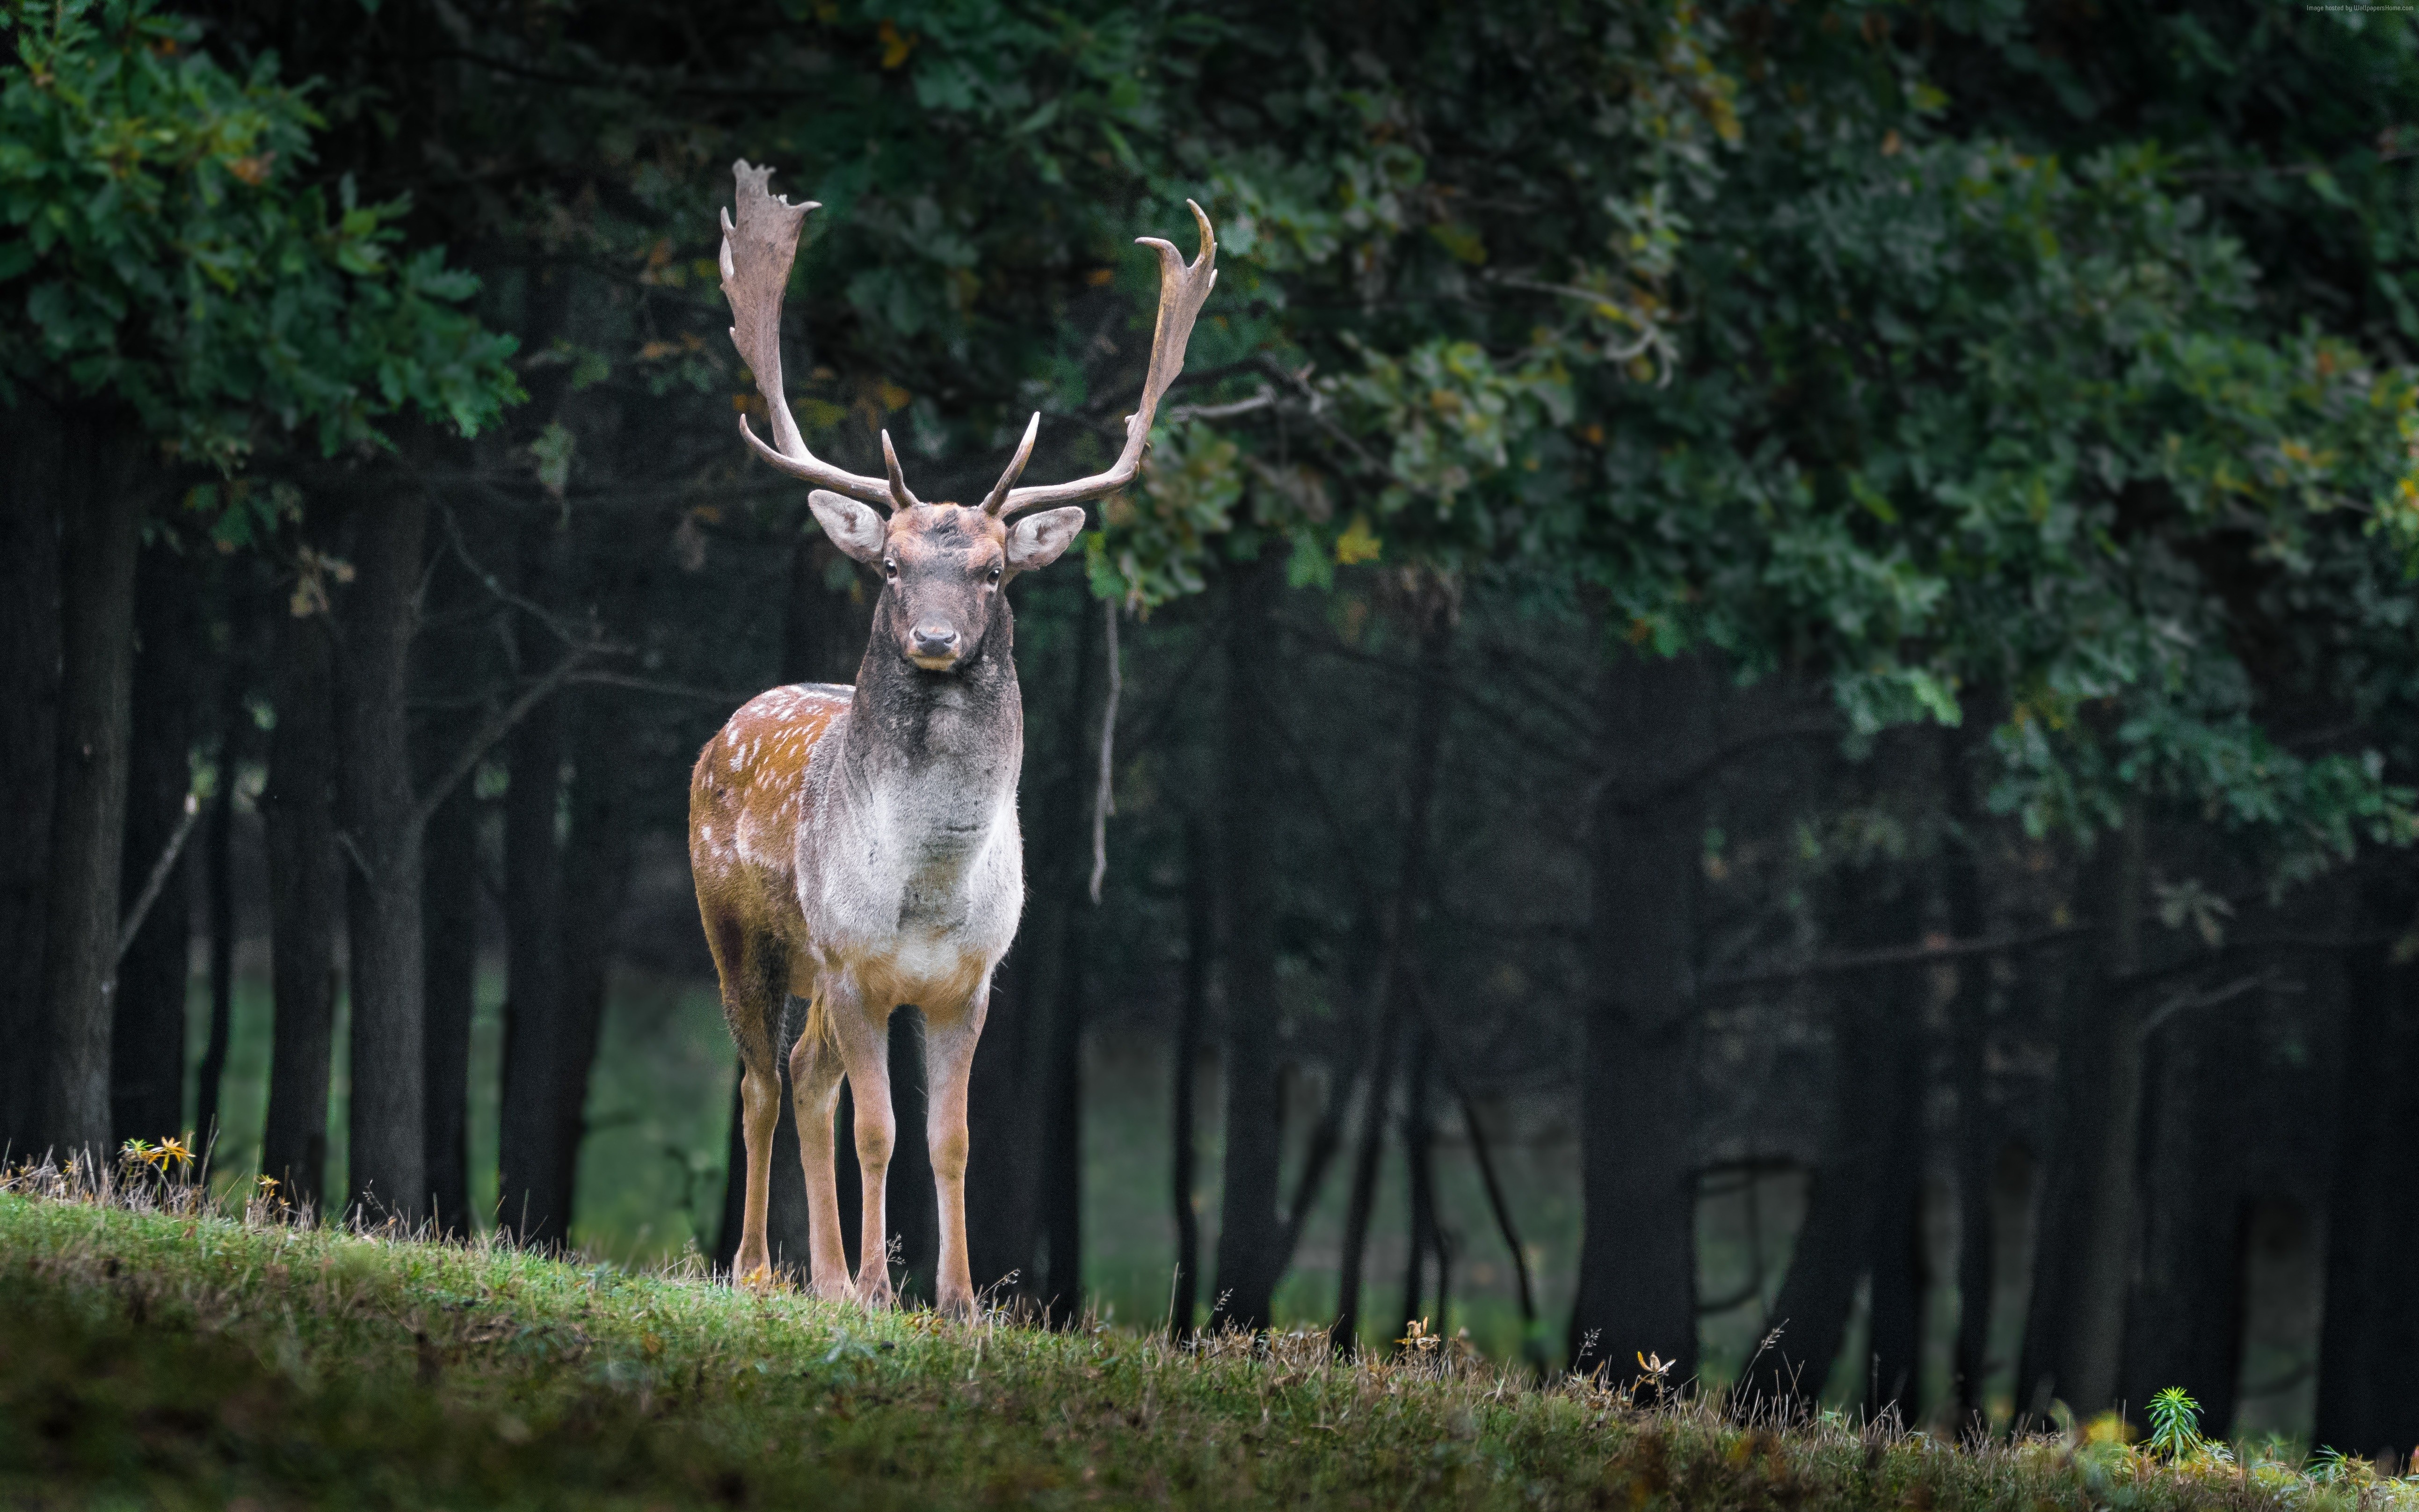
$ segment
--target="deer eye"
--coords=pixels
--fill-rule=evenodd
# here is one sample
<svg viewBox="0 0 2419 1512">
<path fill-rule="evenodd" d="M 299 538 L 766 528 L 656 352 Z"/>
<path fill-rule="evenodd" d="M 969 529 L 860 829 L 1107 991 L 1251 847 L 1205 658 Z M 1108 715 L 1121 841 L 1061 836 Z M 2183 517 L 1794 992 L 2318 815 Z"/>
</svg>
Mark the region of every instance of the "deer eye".
<svg viewBox="0 0 2419 1512">
<path fill-rule="evenodd" d="M 898 563 L 894 561 L 885 561 L 884 569 L 886 577 L 894 580 L 898 576 L 899 570 Z"/>
<path fill-rule="evenodd" d="M 993 584 L 997 584 L 1002 579 L 1002 568 L 995 564 L 989 569 L 987 580 Z"/>
</svg>

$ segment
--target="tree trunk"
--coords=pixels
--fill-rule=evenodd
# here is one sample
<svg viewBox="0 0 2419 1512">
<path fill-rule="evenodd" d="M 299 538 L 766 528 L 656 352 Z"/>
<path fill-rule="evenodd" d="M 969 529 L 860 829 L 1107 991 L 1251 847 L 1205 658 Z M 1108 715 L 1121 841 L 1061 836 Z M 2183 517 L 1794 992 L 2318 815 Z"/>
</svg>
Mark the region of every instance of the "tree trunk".
<svg viewBox="0 0 2419 1512">
<path fill-rule="evenodd" d="M 1082 1202 L 1083 1180 L 1083 1039 L 1087 1011 L 1088 955 L 1093 912 L 1087 890 L 1088 847 L 1079 843 L 1090 813 L 1086 731 L 1098 728 L 1093 707 L 1102 681 L 1102 619 L 1086 597 L 1077 609 L 1069 705 L 1057 732 L 1055 776 L 1040 817 L 1050 832 L 1051 872 L 1040 883 L 1055 896 L 1056 962 L 1049 979 L 1041 1073 L 1035 1083 L 1040 1099 L 1036 1143 L 1036 1219 L 1046 1267 L 1032 1288 L 1054 1323 L 1071 1322 L 1083 1308 Z"/>
<path fill-rule="evenodd" d="M 1885 1046 L 1882 1058 L 1858 1072 L 1869 1090 L 1881 1092 L 1872 1228 L 1866 1244 L 1869 1285 L 1869 1357 L 1863 1364 L 1865 1407 L 1874 1418 L 1894 1412 L 1901 1422 L 1918 1421 L 1923 1309 L 1932 1276 L 1925 1229 L 1925 1152 L 1931 1142 L 1925 1090 L 1932 1079 L 1932 972 L 1905 964 L 1892 969 L 1872 984 L 1883 1000 Z M 1917 878 L 1905 867 L 1892 867 L 1894 876 L 1857 887 L 1844 903 L 1856 912 L 1857 944 L 1914 946 L 1921 941 L 1926 922 L 1926 896 Z M 1909 787 L 1921 779 L 1918 741 L 1909 733 L 1884 737 L 1872 769 L 1883 793 Z"/>
<path fill-rule="evenodd" d="M 1992 1303 L 1995 1288 L 1993 1189 L 2000 1134 L 1987 1097 L 1992 957 L 1969 956 L 1957 963 L 1955 990 L 1948 1007 L 1951 1076 L 1956 1101 L 1955 1155 L 1958 1246 L 1956 1280 L 1959 1306 L 1952 1371 L 1954 1430 L 1960 1434 L 1986 1425 L 1986 1396 Z M 1966 833 L 1950 841 L 1943 863 L 1943 890 L 1950 935 L 1961 940 L 1982 938 L 1990 926 L 1979 859 L 1982 820 L 1973 800 L 1973 777 L 1957 762 L 1958 741 L 1946 731 L 1941 738 L 1949 810 Z"/>
<path fill-rule="evenodd" d="M 1407 1261 L 1396 1338 L 1408 1336 L 1413 1322 L 1430 1316 L 1423 1311 L 1425 1265 L 1431 1255 L 1437 1259 L 1439 1327 L 1444 1300 L 1445 1263 L 1435 1201 L 1433 1160 L 1433 1121 L 1429 1097 L 1435 1046 L 1432 1035 L 1424 1029 L 1413 1034 L 1407 1080 L 1404 1129 L 1408 1204 Z"/>
<path fill-rule="evenodd" d="M 46 1144 L 59 1154 L 104 1160 L 111 1148 L 110 1079 L 121 869 L 127 796 L 134 628 L 133 594 L 143 505 L 130 461 L 141 442 L 97 415 L 78 411 L 68 416 L 62 502 L 61 689 L 45 933 L 44 998 L 48 1011 L 43 1131 Z"/>
<path fill-rule="evenodd" d="M 1177 1253 L 1171 1288 L 1169 1324 L 1171 1338 L 1179 1342 L 1194 1336 L 1199 1288 L 1199 1228 L 1194 1204 L 1197 1118 L 1195 1109 L 1198 1043 L 1207 1013 L 1215 925 L 1210 863 L 1204 826 L 1197 813 L 1187 813 L 1184 826 L 1186 948 L 1182 993 L 1172 1057 L 1171 1199 L 1177 1230 Z"/>
<path fill-rule="evenodd" d="M 619 696 L 593 689 L 576 707 L 575 776 L 570 789 L 571 829 L 563 854 L 563 976 L 560 985 L 563 1012 L 556 1092 L 554 1149 L 560 1164 L 554 1171 L 566 1214 L 577 1212 L 578 1158 L 586 1132 L 586 1110 L 633 862 L 629 783 L 632 733 L 639 724 Z"/>
<path fill-rule="evenodd" d="M 1391 1013 L 1378 1013 L 1369 1028 L 1371 1045 L 1364 1095 L 1339 1248 L 1337 1313 L 1330 1327 L 1331 1346 L 1341 1355 L 1358 1352 L 1367 1232 L 1372 1220 L 1394 1078 L 1398 1028 Z"/>
<path fill-rule="evenodd" d="M 429 1193 L 428 1212 L 439 1232 L 458 1238 L 473 1233 L 477 1215 L 470 1210 L 468 1136 L 470 1041 L 476 1003 L 484 873 L 481 841 L 483 816 L 475 771 L 455 783 L 429 815 L 424 841 L 423 911 L 424 1007 L 424 1164 Z M 420 791 L 443 780 L 485 724 L 485 691 L 495 672 L 489 649 L 498 638 L 490 594 L 448 562 L 429 573 L 430 620 L 417 648 L 424 699 L 440 712 L 431 715 L 418 763 Z"/>
<path fill-rule="evenodd" d="M 2222 1007 L 2188 1014 L 2159 1026 L 2146 1058 L 2151 1070 L 2144 1124 L 2145 1165 L 2140 1262 L 2128 1310 L 2119 1400 L 2137 1422 L 2153 1393 L 2169 1386 L 2182 1386 L 2200 1403 L 2203 1427 L 2223 1435 L 2234 1419 L 2242 1358 L 2242 1273 L 2248 1208 L 2233 1130 L 2237 1114 L 2254 1091 L 2236 1072 L 2257 1056 L 2256 1041 L 2246 1042 L 2242 1012 Z"/>
<path fill-rule="evenodd" d="M 1925 976 L 1918 967 L 1898 964 L 1828 978 L 1832 1036 L 1830 1112 L 1806 1209 L 1773 1313 L 1782 1331 L 1743 1384 L 1748 1401 L 1775 1403 L 1791 1415 L 1810 1412 L 1819 1397 L 1851 1384 L 1875 1412 L 1911 1384 L 1919 1301 L 1918 1244 Z M 1883 855 L 1850 858 L 1830 875 L 1822 923 L 1826 947 L 1849 953 L 1915 944 L 1923 933 L 1923 903 L 1907 866 Z M 1919 782 L 1911 738 L 1902 735 L 1885 740 L 1872 762 L 1856 775 L 1864 789 L 1851 797 L 1868 803 Z M 1832 1381 L 1860 1282 L 1868 1277 L 1872 1327 L 1867 1356 L 1845 1364 L 1851 1380 Z"/>
<path fill-rule="evenodd" d="M 132 672 L 132 714 L 120 908 L 132 908 L 185 818 L 184 802 L 191 792 L 196 649 L 200 636 L 194 562 L 177 554 L 163 540 L 140 555 L 135 609 L 138 640 Z M 186 848 L 119 964 L 112 1039 L 111 1105 L 114 1142 L 139 1137 L 155 1141 L 182 1131 L 193 850 Z"/>
<path fill-rule="evenodd" d="M 1879 1200 L 1870 1253 L 1870 1360 L 1867 1369 L 1867 1409 L 1876 1418 L 1894 1412 L 1902 1423 L 1918 1423 L 1923 1304 L 1933 1278 L 1925 1232 L 1924 1129 L 1924 1047 L 1921 1036 L 1919 983 L 1908 982 L 1903 990 L 1896 1037 L 1912 1041 L 1898 1047 L 1898 1085 L 1891 1097 L 1893 1114 L 1882 1157 Z M 1903 968 L 1895 975 L 1903 980 L 1916 974 Z"/>
<path fill-rule="evenodd" d="M 2057 1027 L 2057 1069 L 2051 1087 L 2046 1145 L 2039 1162 L 2032 1267 L 2013 1390 L 2013 1430 L 2044 1426 L 2065 1367 L 2065 1329 L 2077 1272 L 2073 1255 L 2084 1222 L 2088 1185 L 2081 1149 L 2088 1130 L 2104 1122 L 2104 1111 L 2096 1101 L 2105 1088 L 2089 1072 L 2090 1062 L 2101 1047 L 2098 1015 L 2103 970 L 2087 945 L 2064 972 L 2041 971 L 2044 985 L 2053 979 Z"/>
<path fill-rule="evenodd" d="M 1989 964 L 1973 959 L 1959 966 L 1960 986 L 1951 1009 L 1957 1103 L 1956 1161 L 1957 1233 L 1956 1287 L 1959 1303 L 1952 1368 L 1952 1397 L 1955 1432 L 1989 1427 L 1986 1395 L 1994 1304 L 1999 1280 L 1995 1262 L 2000 1242 L 1995 1220 L 1994 1190 L 2000 1148 L 1999 1133 L 1987 1103 L 1985 1058 L 1987 1030 L 1967 983 L 1988 979 Z"/>
<path fill-rule="evenodd" d="M 300 1207 L 316 1206 L 325 1191 L 336 970 L 334 933 L 347 881 L 335 843 L 336 741 L 333 710 L 334 651 L 332 626 L 324 613 L 279 615 L 273 638 L 275 722 L 262 802 L 271 921 L 273 1021 L 269 1095 L 261 1154 L 261 1173 L 279 1181 L 284 1198 Z"/>
<path fill-rule="evenodd" d="M 460 1237 L 472 1231 L 474 1216 L 469 1207 L 468 1088 L 470 1033 L 475 1006 L 479 877 L 478 805 L 473 783 L 467 780 L 457 785 L 432 815 L 426 834 L 423 895 L 425 986 L 424 1088 L 426 1102 L 424 1149 L 432 1219 L 440 1232 Z"/>
<path fill-rule="evenodd" d="M 2063 1396 L 2077 1412 L 2088 1415 L 2116 1406 L 2128 1295 L 2139 1238 L 2137 1179 L 2144 1085 L 2144 1043 L 2140 995 L 2125 980 L 2142 971 L 2140 922 L 2147 885 L 2147 825 L 2138 811 L 2131 816 L 2118 838 L 2120 865 L 2113 967 L 2104 1027 L 2105 1121 L 2088 1151 L 2090 1193 L 2079 1255 L 2080 1270 L 2072 1316 L 2070 1361 Z"/>
<path fill-rule="evenodd" d="M 1424 581 L 1416 612 L 1421 651 L 1407 765 L 1399 871 L 1380 934 L 1379 957 L 1370 998 L 1370 1071 L 1341 1244 L 1337 1315 L 1331 1327 L 1331 1345 L 1342 1353 L 1357 1350 L 1365 1242 L 1372 1211 L 1397 1051 L 1416 1012 L 1414 939 L 1417 913 L 1426 900 L 1432 815 L 1445 728 L 1445 705 L 1456 607 L 1449 585 L 1432 576 Z M 1411 1263 L 1415 1273 L 1422 1258 L 1415 1244 Z"/>
<path fill-rule="evenodd" d="M 0 719 L 0 1042 L 17 1048 L 0 1059 L 0 1149 L 20 1159 L 39 1147 L 44 1057 L 38 1053 L 47 1018 L 42 993 L 52 813 L 58 748 L 60 637 L 61 419 L 43 400 L 22 389 L 13 407 L 0 407 L 0 695 L 8 716 Z"/>
<path fill-rule="evenodd" d="M 1714 693 L 1709 670 L 1697 656 L 1664 660 L 1625 651 L 1604 673 L 1599 697 L 1607 782 L 1596 805 L 1590 840 L 1592 961 L 1581 1082 L 1582 1242 L 1568 1349 L 1575 1369 L 1607 1367 L 1617 1377 L 1641 1353 L 1672 1362 L 1674 1381 L 1693 1376 L 1697 1359 L 1694 1249 L 1697 896 L 1705 840 L 1702 768 L 1710 756 Z"/>
<path fill-rule="evenodd" d="M 1040 1133 L 1039 1218 L 1048 1264 L 1040 1293 L 1052 1321 L 1073 1322 L 1083 1309 L 1082 1203 L 1084 1174 L 1083 1126 L 1083 1050 L 1091 917 L 1088 900 L 1071 895 L 1078 885 L 1071 873 L 1062 883 L 1069 892 L 1058 996 L 1051 1014 L 1048 1098 Z"/>
<path fill-rule="evenodd" d="M 409 670 L 428 505 L 424 490 L 406 483 L 386 485 L 358 517 L 354 549 L 358 580 L 345 600 L 343 672 L 337 707 L 345 816 L 353 867 L 348 901 L 351 995 L 348 1205 L 371 1214 L 425 1217 L 424 961 L 421 907 L 423 820 L 416 814 L 408 711 Z"/>
<path fill-rule="evenodd" d="M 197 1072 L 195 1129 L 200 1151 L 215 1161 L 221 1127 L 223 1083 L 231 1039 L 235 954 L 239 921 L 235 896 L 234 865 L 235 800 L 242 764 L 252 751 L 253 717 L 245 701 L 251 667 L 254 618 L 248 574 L 230 570 L 222 574 L 230 652 L 223 664 L 218 690 L 216 781 L 204 845 L 203 871 L 208 932 L 208 983 L 209 1011 L 204 1054 Z"/>
<path fill-rule="evenodd" d="M 1749 1400 L 1780 1404 L 1791 1413 L 1808 1413 L 1827 1389 L 1846 1335 L 1859 1282 L 1880 1264 L 1881 1246 L 1903 1242 L 1906 1204 L 1899 1202 L 1897 1145 L 1904 1124 L 1908 1076 L 1907 968 L 1840 978 L 1834 992 L 1833 1102 L 1830 1129 L 1809 1192 L 1807 1208 L 1772 1316 L 1782 1328 L 1781 1337 L 1759 1360 L 1745 1387 Z M 1913 922 L 1901 909 L 1870 907 L 1875 892 L 1889 898 L 1884 869 L 1855 869 L 1846 873 L 1839 888 L 1852 922 L 1893 913 L 1901 923 Z M 1842 929 L 1837 942 L 1850 949 L 1903 941 L 1887 938 L 1908 931 L 1886 925 L 1878 930 Z M 1868 1361 L 1849 1362 L 1858 1385 L 1866 1384 Z M 1874 1306 L 1881 1306 L 1883 1282 L 1875 1277 Z"/>
<path fill-rule="evenodd" d="M 212 800 L 203 861 L 209 936 L 208 963 L 208 1016 L 204 1052 L 196 1075 L 194 1128 L 201 1150 L 214 1151 L 221 1126 L 221 1101 L 232 1030 L 235 935 L 238 926 L 233 892 L 234 789 L 238 779 L 232 725 L 222 738 L 219 787 Z"/>
<path fill-rule="evenodd" d="M 2091 988 L 2074 998 L 2058 1054 L 2060 1136 L 2043 1214 L 2017 1403 L 2019 1419 L 2039 1418 L 2058 1398 L 2086 1419 L 2115 1405 L 2127 1298 L 2138 1240 L 2135 1192 L 2143 1088 L 2140 995 L 2129 980 L 2142 970 L 2141 918 L 2147 886 L 2147 825 L 2137 808 L 2106 841 L 2095 887 L 2102 915 L 2113 922 Z"/>
<path fill-rule="evenodd" d="M 2411 1257 L 2419 1254 L 2419 1205 L 2411 1200 L 2411 1172 L 2419 1169 L 2419 962 L 2396 959 L 2390 946 L 2365 945 L 2350 952 L 2344 963 L 2347 1001 L 2335 1153 L 2326 1232 L 2327 1256 L 2314 1442 L 2365 1458 L 2415 1455 L 2419 1426 L 2419 1304 L 2411 1286 Z M 2407 889 L 2380 887 L 2368 901 L 2368 920 L 2384 930 L 2401 930 L 2412 916 Z"/>
<path fill-rule="evenodd" d="M 562 1112 L 566 1098 L 568 1022 L 563 989 L 563 868 L 557 824 L 563 799 L 563 712 L 560 699 L 548 699 L 531 709 L 509 736 L 509 783 L 503 800 L 504 911 L 508 950 L 500 1133 L 500 1220 L 529 1244 L 555 1247 L 568 1238 L 570 1196 Z M 542 631 L 523 624 L 520 677 L 543 676 L 551 661 L 533 653 Z M 534 561 L 550 542 L 526 550 L 525 592 L 540 575 Z"/>
<path fill-rule="evenodd" d="M 1269 1328 L 1275 1276 L 1270 1258 L 1282 1239 L 1279 1189 L 1283 1108 L 1278 1074 L 1277 945 L 1271 838 L 1273 814 L 1266 787 L 1267 740 L 1259 682 L 1276 673 L 1270 621 L 1280 565 L 1272 552 L 1259 561 L 1229 567 L 1220 781 L 1224 839 L 1222 914 L 1228 927 L 1225 946 L 1225 1163 L 1210 1327 Z"/>
</svg>

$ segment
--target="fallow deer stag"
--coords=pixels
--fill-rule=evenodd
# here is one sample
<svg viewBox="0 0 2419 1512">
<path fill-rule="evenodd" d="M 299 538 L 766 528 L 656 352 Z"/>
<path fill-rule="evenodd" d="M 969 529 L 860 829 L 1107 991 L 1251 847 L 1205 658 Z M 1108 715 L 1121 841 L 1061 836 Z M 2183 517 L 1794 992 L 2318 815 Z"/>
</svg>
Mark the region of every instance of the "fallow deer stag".
<svg viewBox="0 0 2419 1512">
<path fill-rule="evenodd" d="M 865 1303 L 888 1304 L 884 1184 L 894 1141 L 886 1029 L 894 1009 L 913 1005 L 924 1014 L 929 1146 L 941 1223 L 936 1304 L 962 1313 L 974 1307 L 963 1213 L 968 1075 L 995 966 L 1014 938 L 1025 894 L 1015 799 L 1024 746 L 1007 582 L 1057 559 L 1085 526 L 1083 503 L 1134 481 L 1158 404 L 1181 368 L 1188 335 L 1215 280 L 1213 228 L 1195 204 L 1202 251 L 1190 266 L 1167 241 L 1143 238 L 1163 262 L 1157 323 L 1144 389 L 1114 466 L 1065 485 L 1017 486 L 1039 433 L 1037 412 L 1002 477 L 978 507 L 922 502 L 909 491 L 886 432 L 881 437 L 887 478 L 855 475 L 818 459 L 806 445 L 784 396 L 778 338 L 781 301 L 809 204 L 793 205 L 767 191 L 771 170 L 736 162 L 736 216 L 723 215 L 722 284 L 733 314 L 732 338 L 770 412 L 771 446 L 740 419 L 746 441 L 777 469 L 819 486 L 808 501 L 832 543 L 884 579 L 855 687 L 809 684 L 772 689 L 741 707 L 701 753 L 690 787 L 690 851 L 696 889 L 731 1028 L 741 1055 L 747 1194 L 734 1276 L 751 1281 L 768 1273 L 767 1193 L 778 1109 L 778 1027 L 785 992 L 809 1002 L 806 1025 L 788 1057 L 809 1205 L 811 1285 L 827 1298 L 849 1295 L 834 1167 L 834 1111 L 842 1076 L 855 1090 L 855 1136 L 862 1179 L 862 1256 L 853 1293 Z"/>
</svg>

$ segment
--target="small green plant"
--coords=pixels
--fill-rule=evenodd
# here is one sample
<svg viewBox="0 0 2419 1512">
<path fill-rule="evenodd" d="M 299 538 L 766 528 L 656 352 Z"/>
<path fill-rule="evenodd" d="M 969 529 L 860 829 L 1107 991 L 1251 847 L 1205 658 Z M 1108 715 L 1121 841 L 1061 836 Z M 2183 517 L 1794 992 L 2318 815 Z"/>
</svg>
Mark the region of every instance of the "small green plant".
<svg viewBox="0 0 2419 1512">
<path fill-rule="evenodd" d="M 2332 1446 L 2320 1446 L 2314 1455 L 2307 1473 L 2310 1480 L 2321 1484 L 2337 1484 L 2356 1478 L 2356 1458 Z"/>
<path fill-rule="evenodd" d="M 2147 1446 L 2173 1461 L 2194 1457 L 2203 1451 L 2207 1444 L 2198 1430 L 2200 1405 L 2183 1388 L 2171 1386 L 2155 1394 L 2147 1407 L 2151 1428 Z"/>
</svg>

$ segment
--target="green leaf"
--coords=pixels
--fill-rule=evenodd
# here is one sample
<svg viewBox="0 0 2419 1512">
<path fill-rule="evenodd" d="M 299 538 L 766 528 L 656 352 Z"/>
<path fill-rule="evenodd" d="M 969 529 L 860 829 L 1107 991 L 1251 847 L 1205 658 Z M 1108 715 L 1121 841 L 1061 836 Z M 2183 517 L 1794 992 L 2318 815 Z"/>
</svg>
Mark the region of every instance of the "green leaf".
<svg viewBox="0 0 2419 1512">
<path fill-rule="evenodd" d="M 538 439 L 531 444 L 530 451 L 536 464 L 536 477 L 548 494 L 559 499 L 562 497 L 567 486 L 576 442 L 575 434 L 559 422 L 549 422 Z"/>
</svg>

